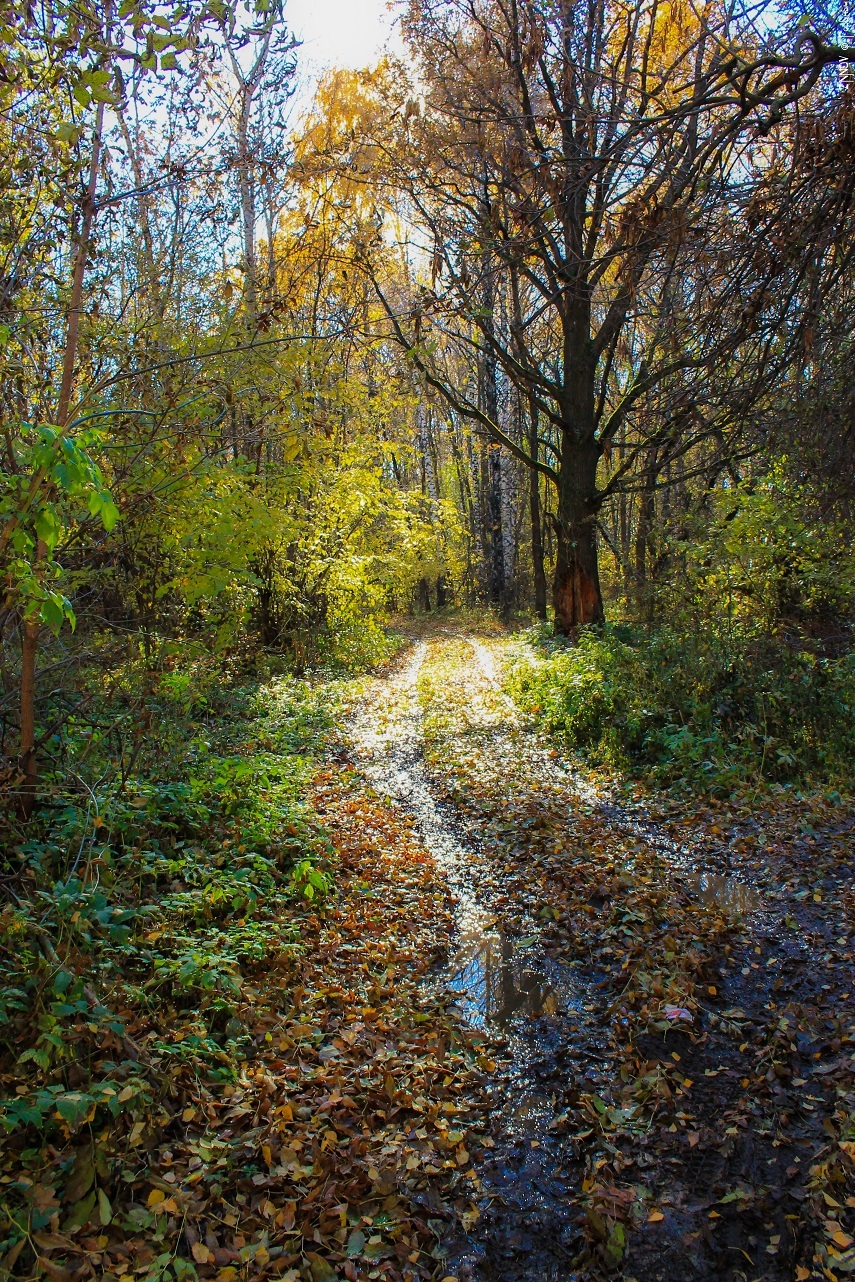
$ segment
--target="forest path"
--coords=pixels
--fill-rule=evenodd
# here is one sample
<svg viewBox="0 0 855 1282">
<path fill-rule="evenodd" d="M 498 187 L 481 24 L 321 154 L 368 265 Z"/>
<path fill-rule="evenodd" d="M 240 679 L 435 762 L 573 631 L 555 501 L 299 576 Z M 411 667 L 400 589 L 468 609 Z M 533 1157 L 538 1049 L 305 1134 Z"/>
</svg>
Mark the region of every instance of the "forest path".
<svg viewBox="0 0 855 1282">
<path fill-rule="evenodd" d="M 448 1242 L 448 1276 L 494 1282 L 555 1282 L 614 1274 L 640 1281 L 824 1277 L 836 1258 L 848 1265 L 854 1198 L 840 1197 L 851 1174 L 852 1062 L 845 1051 L 854 977 L 838 921 L 802 897 L 789 906 L 799 923 L 731 873 L 732 856 L 717 837 L 677 841 L 638 811 L 627 810 L 556 754 L 501 690 L 500 677 L 507 641 L 447 629 L 416 641 L 390 676 L 374 681 L 347 731 L 353 765 L 377 793 L 406 815 L 446 881 L 453 904 L 454 926 L 445 963 L 427 981 L 450 998 L 457 1019 L 491 1039 L 499 1065 L 490 1082 L 492 1141 L 476 1163 L 480 1217 Z"/>
</svg>

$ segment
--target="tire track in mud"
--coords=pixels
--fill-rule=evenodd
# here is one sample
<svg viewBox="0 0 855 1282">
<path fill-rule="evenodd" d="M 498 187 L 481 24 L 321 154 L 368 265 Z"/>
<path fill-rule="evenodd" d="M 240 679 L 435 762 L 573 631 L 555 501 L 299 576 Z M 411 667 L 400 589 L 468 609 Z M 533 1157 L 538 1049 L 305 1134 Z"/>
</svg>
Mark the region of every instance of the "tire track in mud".
<svg viewBox="0 0 855 1282">
<path fill-rule="evenodd" d="M 815 941 L 782 936 L 775 908 L 762 904 L 751 886 L 733 877 L 721 849 L 675 841 L 637 810 L 629 810 L 588 784 L 544 747 L 500 688 L 492 651 L 476 637 L 465 638 L 478 667 L 463 681 L 474 731 L 483 731 L 485 686 L 524 749 L 534 776 L 550 777 L 546 808 L 563 806 L 568 826 L 585 816 L 611 840 L 621 874 L 591 915 L 589 935 L 620 893 L 629 895 L 636 866 L 652 861 L 673 901 L 689 896 L 728 918 L 732 945 L 717 947 L 709 999 L 698 1006 L 691 1024 L 663 1028 L 661 1021 L 631 1036 L 615 973 L 592 946 L 567 950 L 562 935 L 540 919 L 498 842 L 484 834 L 483 813 L 460 802 L 446 779 L 425 761 L 424 719 L 418 679 L 437 642 L 419 641 L 403 665 L 363 705 L 348 727 L 356 764 L 375 789 L 406 811 L 446 878 L 455 903 L 455 930 L 446 967 L 431 982 L 453 994 L 460 1020 L 500 1040 L 501 1067 L 492 1084 L 494 1149 L 480 1166 L 482 1219 L 468 1234 L 448 1243 L 448 1275 L 490 1282 L 556 1282 L 618 1274 L 642 1282 L 827 1277 L 827 1248 L 816 1249 L 821 1229 L 805 1188 L 808 1172 L 830 1147 L 823 1126 L 834 1111 L 834 1088 L 793 1104 L 786 1087 L 818 1083 L 809 1058 L 840 1052 L 840 1039 L 781 1035 L 775 1043 L 781 972 L 788 974 L 797 1004 L 813 995 Z M 510 737 L 503 757 L 499 724 L 495 727 L 492 767 L 509 793 L 524 791 L 532 780 L 520 778 Z M 665 1101 L 632 1117 L 634 1080 L 653 1083 Z M 767 1078 L 767 1098 L 758 1110 L 746 1094 L 753 1057 Z M 843 1210 L 835 1229 L 846 1237 Z"/>
<path fill-rule="evenodd" d="M 376 704 L 364 705 L 348 727 L 356 764 L 377 791 L 402 807 L 415 822 L 419 837 L 445 874 L 454 901 L 455 929 L 447 965 L 432 981 L 453 997 L 461 1020 L 497 1038 L 503 1066 L 492 1084 L 492 1127 L 495 1146 L 491 1159 L 481 1165 L 483 1226 L 448 1244 L 450 1265 L 459 1277 L 558 1279 L 580 1251 L 581 1235 L 572 1193 L 582 1171 L 575 1152 L 551 1125 L 566 1105 L 564 1085 L 571 1062 L 592 1088 L 603 1082 L 596 1013 L 602 1003 L 595 986 L 603 975 L 588 976 L 549 957 L 537 944 L 539 925 L 532 917 L 525 922 L 529 933 L 522 944 L 497 927 L 496 899 L 501 891 L 501 876 L 448 801 L 441 800 L 426 768 L 417 683 L 428 645 L 419 641 L 406 665 L 387 680 L 388 703 L 396 714 L 378 722 Z"/>
</svg>

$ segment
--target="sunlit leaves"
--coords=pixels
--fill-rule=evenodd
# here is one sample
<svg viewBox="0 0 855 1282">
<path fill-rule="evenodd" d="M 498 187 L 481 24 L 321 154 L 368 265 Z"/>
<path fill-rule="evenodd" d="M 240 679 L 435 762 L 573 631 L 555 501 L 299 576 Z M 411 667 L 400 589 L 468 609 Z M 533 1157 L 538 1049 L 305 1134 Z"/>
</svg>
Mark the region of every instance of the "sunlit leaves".
<svg viewBox="0 0 855 1282">
<path fill-rule="evenodd" d="M 24 423 L 17 439 L 16 472 L 3 474 L 0 485 L 0 540 L 16 553 L 6 568 L 13 594 L 27 618 L 37 613 L 46 627 L 57 635 L 66 619 L 74 626 L 74 613 L 68 599 L 51 585 L 62 573 L 54 555 L 69 532 L 87 513 L 98 518 L 106 531 L 113 529 L 120 515 L 104 483 L 102 474 L 90 451 L 98 446 L 101 436 L 92 429 L 75 437 L 44 423 L 36 427 Z"/>
</svg>

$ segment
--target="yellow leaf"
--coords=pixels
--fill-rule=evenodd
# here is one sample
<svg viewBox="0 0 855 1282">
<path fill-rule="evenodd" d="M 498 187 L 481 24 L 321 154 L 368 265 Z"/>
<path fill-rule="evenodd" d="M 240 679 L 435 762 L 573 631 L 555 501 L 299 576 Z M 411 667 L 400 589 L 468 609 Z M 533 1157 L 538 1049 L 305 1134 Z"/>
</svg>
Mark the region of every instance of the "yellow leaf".
<svg viewBox="0 0 855 1282">
<path fill-rule="evenodd" d="M 796 1271 L 796 1282 L 807 1282 L 810 1276 L 810 1270 L 798 1264 Z"/>
<path fill-rule="evenodd" d="M 155 1206 L 165 1201 L 166 1196 L 164 1192 L 157 1188 L 153 1188 L 150 1193 L 147 1200 L 147 1205 L 151 1207 Z"/>
<path fill-rule="evenodd" d="M 855 1239 L 845 1232 L 841 1230 L 836 1232 L 832 1236 L 832 1241 L 843 1250 L 847 1250 L 853 1243 Z"/>
<path fill-rule="evenodd" d="M 658 1222 L 664 1220 L 664 1215 L 661 1211 L 657 1210 L 653 1210 L 648 1217 L 648 1222 Z"/>
</svg>

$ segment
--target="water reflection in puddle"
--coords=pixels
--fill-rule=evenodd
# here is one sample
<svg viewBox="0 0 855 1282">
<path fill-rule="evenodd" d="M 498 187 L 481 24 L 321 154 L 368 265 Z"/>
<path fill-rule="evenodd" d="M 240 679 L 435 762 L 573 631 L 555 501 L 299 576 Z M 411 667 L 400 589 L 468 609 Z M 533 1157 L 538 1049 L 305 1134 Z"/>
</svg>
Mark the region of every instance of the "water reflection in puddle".
<svg viewBox="0 0 855 1282">
<path fill-rule="evenodd" d="M 464 933 L 449 966 L 451 977 L 448 985 L 449 991 L 461 995 L 457 1004 L 467 1022 L 478 1027 L 493 1024 L 503 1028 L 518 1014 L 534 1018 L 557 1013 L 559 1009 L 558 995 L 531 961 L 519 953 L 513 942 L 495 931 L 487 932 L 475 930 Z"/>
<path fill-rule="evenodd" d="M 755 889 L 733 878 L 717 874 L 701 873 L 692 875 L 688 879 L 693 889 L 702 902 L 709 905 L 723 906 L 744 914 L 753 911 L 760 907 L 761 897 Z"/>
</svg>

